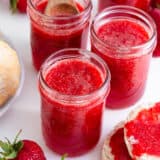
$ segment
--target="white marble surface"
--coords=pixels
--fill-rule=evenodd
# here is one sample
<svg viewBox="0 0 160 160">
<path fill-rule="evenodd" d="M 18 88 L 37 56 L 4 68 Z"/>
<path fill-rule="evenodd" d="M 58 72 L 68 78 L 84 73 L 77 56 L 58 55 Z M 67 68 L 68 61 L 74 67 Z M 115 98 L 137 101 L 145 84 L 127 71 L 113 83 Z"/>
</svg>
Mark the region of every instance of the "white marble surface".
<svg viewBox="0 0 160 160">
<path fill-rule="evenodd" d="M 29 21 L 27 15 L 15 14 L 14 15 L 9 11 L 9 7 L 7 1 L 8 0 L 0 0 L 0 30 L 8 37 L 22 57 L 24 65 L 25 71 L 25 79 L 23 88 L 21 93 L 17 100 L 13 104 L 6 114 L 0 117 L 0 139 L 7 137 L 12 139 L 19 129 L 23 129 L 23 133 L 21 134 L 21 138 L 32 139 L 38 142 L 42 147 L 48 160 L 60 160 L 60 156 L 57 155 L 49 150 L 45 145 L 41 134 L 40 119 L 40 100 L 37 88 L 37 74 L 32 67 L 29 40 Z M 130 107 L 132 108 L 121 110 L 105 110 L 103 124 L 103 128 L 100 141 L 98 145 L 91 151 L 83 156 L 74 158 L 67 158 L 67 160 L 73 159 L 76 160 L 100 160 L 100 151 L 104 140 L 106 136 L 109 132 L 114 126 L 116 124 L 120 121 L 125 119 L 128 114 L 130 110 L 131 110 L 136 106 Z M 148 80 L 146 91 L 142 99 L 137 103 L 148 103 L 148 102 L 160 100 L 160 89 L 159 85 L 160 81 L 160 58 L 155 58 L 157 59 L 152 59 Z M 94 5 L 96 4 L 96 1 L 93 1 Z"/>
</svg>

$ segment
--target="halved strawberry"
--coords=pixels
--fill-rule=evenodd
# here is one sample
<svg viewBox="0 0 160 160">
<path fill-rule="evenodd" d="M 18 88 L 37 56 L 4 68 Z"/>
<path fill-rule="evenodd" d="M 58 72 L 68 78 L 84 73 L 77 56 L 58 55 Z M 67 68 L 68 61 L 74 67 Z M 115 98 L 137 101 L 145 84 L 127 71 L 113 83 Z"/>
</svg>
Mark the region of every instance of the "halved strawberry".
<svg viewBox="0 0 160 160">
<path fill-rule="evenodd" d="M 1 150 L 0 155 L 0 160 L 46 160 L 45 156 L 41 148 L 36 142 L 29 140 L 18 140 L 18 135 L 19 137 L 20 132 L 19 132 L 16 137 L 13 143 L 12 143 L 6 138 L 6 142 L 0 141 L 0 146 Z"/>
<path fill-rule="evenodd" d="M 18 11 L 22 13 L 26 13 L 27 4 L 27 0 L 10 0 L 10 4 L 12 12 L 14 12 L 18 10 Z"/>
</svg>

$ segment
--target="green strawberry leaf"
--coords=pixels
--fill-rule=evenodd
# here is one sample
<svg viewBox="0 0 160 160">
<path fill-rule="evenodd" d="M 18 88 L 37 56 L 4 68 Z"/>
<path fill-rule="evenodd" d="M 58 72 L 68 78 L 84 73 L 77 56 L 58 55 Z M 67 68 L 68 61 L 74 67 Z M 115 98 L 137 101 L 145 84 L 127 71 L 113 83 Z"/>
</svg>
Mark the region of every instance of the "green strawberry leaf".
<svg viewBox="0 0 160 160">
<path fill-rule="evenodd" d="M 0 152 L 0 155 L 3 155 L 4 157 L 4 152 Z M 1 157 L 0 156 L 0 158 L 1 158 Z"/>
<path fill-rule="evenodd" d="M 19 136 L 21 134 L 22 130 L 20 130 L 17 134 L 14 140 L 13 144 L 16 144 Z"/>
<path fill-rule="evenodd" d="M 5 138 L 9 145 L 11 145 L 11 143 L 7 137 L 5 137 Z"/>
<path fill-rule="evenodd" d="M 9 152 L 10 151 L 10 147 L 8 143 L 6 142 L 4 142 L 0 141 L 0 145 L 1 149 L 5 152 Z"/>
<path fill-rule="evenodd" d="M 16 158 L 18 153 L 23 147 L 23 141 L 18 141 L 18 137 L 21 132 L 21 129 L 16 136 L 12 144 L 7 138 L 5 138 L 6 140 L 5 142 L 1 141 L 0 142 L 0 152 L 1 150 L 0 155 L 0 160 L 9 160 L 14 159 Z"/>
<path fill-rule="evenodd" d="M 13 150 L 9 155 L 5 156 L 5 157 L 7 160 L 14 159 L 17 157 L 17 152 Z"/>
<path fill-rule="evenodd" d="M 23 142 L 21 141 L 19 141 L 13 145 L 13 147 L 18 153 L 23 147 Z"/>
</svg>

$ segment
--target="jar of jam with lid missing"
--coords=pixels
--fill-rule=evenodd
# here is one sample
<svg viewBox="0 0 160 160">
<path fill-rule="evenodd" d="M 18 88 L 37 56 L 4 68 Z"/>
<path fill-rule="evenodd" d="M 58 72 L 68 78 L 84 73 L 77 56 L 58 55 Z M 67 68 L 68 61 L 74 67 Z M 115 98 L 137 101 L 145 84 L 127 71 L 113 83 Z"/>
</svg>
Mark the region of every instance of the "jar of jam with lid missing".
<svg viewBox="0 0 160 160">
<path fill-rule="evenodd" d="M 111 90 L 106 102 L 106 106 L 114 109 L 128 107 L 136 103 L 142 96 L 144 92 L 147 79 L 148 71 L 151 58 L 156 45 L 157 39 L 156 25 L 151 17 L 145 12 L 137 8 L 123 5 L 109 7 L 104 10 L 97 15 L 94 20 L 92 24 L 91 31 L 91 43 L 92 51 L 103 58 L 109 66 L 111 73 Z"/>
<path fill-rule="evenodd" d="M 57 52 L 50 56 L 45 62 L 40 70 L 39 79 L 39 87 L 41 98 L 41 111 L 42 129 L 44 138 L 47 145 L 50 148 L 55 152 L 62 154 L 66 153 L 70 156 L 77 156 L 85 153 L 94 147 L 97 143 L 101 134 L 102 118 L 105 104 L 105 100 L 110 90 L 110 73 L 108 68 L 105 62 L 99 57 L 97 55 L 82 49 L 65 49 Z"/>
<path fill-rule="evenodd" d="M 73 15 L 53 16 L 49 16 L 45 14 L 45 10 L 48 3 L 48 0 L 28 0 L 28 12 L 30 19 L 31 29 L 30 40 L 31 38 L 32 59 L 34 67 L 35 67 L 37 71 L 46 58 L 52 53 L 61 49 L 68 48 L 81 48 L 86 49 L 87 46 L 88 34 L 92 5 L 90 0 L 76 0 L 76 4 L 79 11 L 77 14 Z"/>
</svg>

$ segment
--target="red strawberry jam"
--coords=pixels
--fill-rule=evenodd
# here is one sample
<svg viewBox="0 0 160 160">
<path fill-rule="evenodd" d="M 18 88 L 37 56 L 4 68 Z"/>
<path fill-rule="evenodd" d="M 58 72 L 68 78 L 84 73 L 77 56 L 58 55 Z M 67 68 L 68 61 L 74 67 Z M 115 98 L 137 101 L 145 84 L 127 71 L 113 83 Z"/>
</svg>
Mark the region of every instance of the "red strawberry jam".
<svg viewBox="0 0 160 160">
<path fill-rule="evenodd" d="M 92 44 L 92 50 L 99 55 L 106 61 L 110 68 L 112 78 L 111 81 L 111 91 L 109 96 L 107 99 L 107 103 L 106 105 L 111 108 L 121 108 L 132 105 L 133 104 L 141 97 L 144 91 L 147 75 L 149 63 L 151 56 L 150 54 L 143 55 L 139 56 L 132 56 L 130 59 L 127 55 L 125 56 L 126 52 L 122 53 L 123 57 L 117 55 L 116 48 L 122 48 L 135 46 L 146 42 L 149 38 L 147 31 L 140 25 L 134 22 L 126 20 L 119 20 L 115 21 L 109 22 L 101 26 L 97 32 L 97 35 L 102 41 L 108 45 L 113 46 L 114 44 L 114 49 L 108 53 L 102 52 L 98 49 L 94 47 L 94 44 Z M 133 52 L 129 54 L 136 54 Z"/>
<path fill-rule="evenodd" d="M 83 95 L 88 94 L 94 91 L 98 88 L 100 88 L 103 82 L 100 72 L 93 66 L 90 64 L 82 61 L 76 60 L 63 60 L 63 61 L 56 64 L 47 74 L 45 78 L 45 80 L 48 86 L 63 94 L 72 95 Z"/>
<path fill-rule="evenodd" d="M 144 12 L 138 9 L 134 8 L 129 8 L 125 6 L 115 6 L 113 7 L 107 8 L 97 16 L 92 24 L 91 33 L 91 41 L 92 51 L 97 54 L 105 60 L 109 67 L 111 72 L 111 91 L 107 99 L 106 106 L 110 108 L 121 108 L 128 107 L 132 105 L 138 101 L 142 96 L 144 92 L 145 87 L 147 78 L 149 65 L 152 55 L 154 49 L 156 45 L 156 33 L 155 24 L 151 17 Z"/>
<path fill-rule="evenodd" d="M 134 156 L 139 157 L 143 154 L 147 154 L 151 156 L 155 156 L 160 157 L 160 103 L 157 103 L 148 109 L 142 109 L 135 118 L 127 123 L 126 124 L 125 126 L 127 139 L 130 137 L 134 137 L 134 139 L 135 143 L 132 143 L 132 149 L 131 151 Z"/>
<path fill-rule="evenodd" d="M 114 160 L 132 160 L 132 159 L 129 154 L 125 143 L 124 140 L 124 130 L 123 128 L 119 128 L 112 136 L 110 140 L 110 144 L 109 144 L 111 148 L 112 155 L 114 156 Z"/>
<path fill-rule="evenodd" d="M 126 20 L 121 19 L 121 20 L 112 21 L 105 24 L 100 27 L 97 34 L 100 39 L 109 45 L 114 45 L 114 47 L 120 47 L 124 48 L 126 47 L 130 47 L 142 44 L 148 41 L 149 37 L 148 33 L 147 32 L 144 27 L 132 21 Z"/>
<path fill-rule="evenodd" d="M 42 70 L 42 77 L 40 77 L 40 91 L 42 99 L 42 106 L 41 110 L 42 126 L 43 134 L 47 145 L 54 151 L 60 154 L 66 153 L 70 156 L 76 156 L 85 153 L 96 145 L 99 139 L 101 131 L 101 123 L 105 98 L 108 93 L 109 89 L 109 73 L 102 71 L 97 64 L 96 61 L 94 63 L 86 58 L 79 59 L 81 58 L 74 58 L 59 60 L 52 65 L 47 69 Z M 41 78 L 45 81 L 43 83 Z"/>
<path fill-rule="evenodd" d="M 31 22 L 31 38 L 32 58 L 34 67 L 38 70 L 46 58 L 54 52 L 64 48 L 84 48 L 84 50 L 87 46 L 87 38 L 88 40 L 87 34 L 88 36 L 89 23 L 91 8 L 92 8 L 90 0 L 88 0 L 84 2 L 84 6 L 78 3 L 77 6 L 80 12 L 76 15 L 72 16 L 56 16 L 58 17 L 52 16 L 48 16 L 44 14 L 45 9 L 48 1 L 46 0 L 39 0 L 41 1 L 33 0 L 29 0 L 28 3 L 28 10 Z"/>
</svg>

